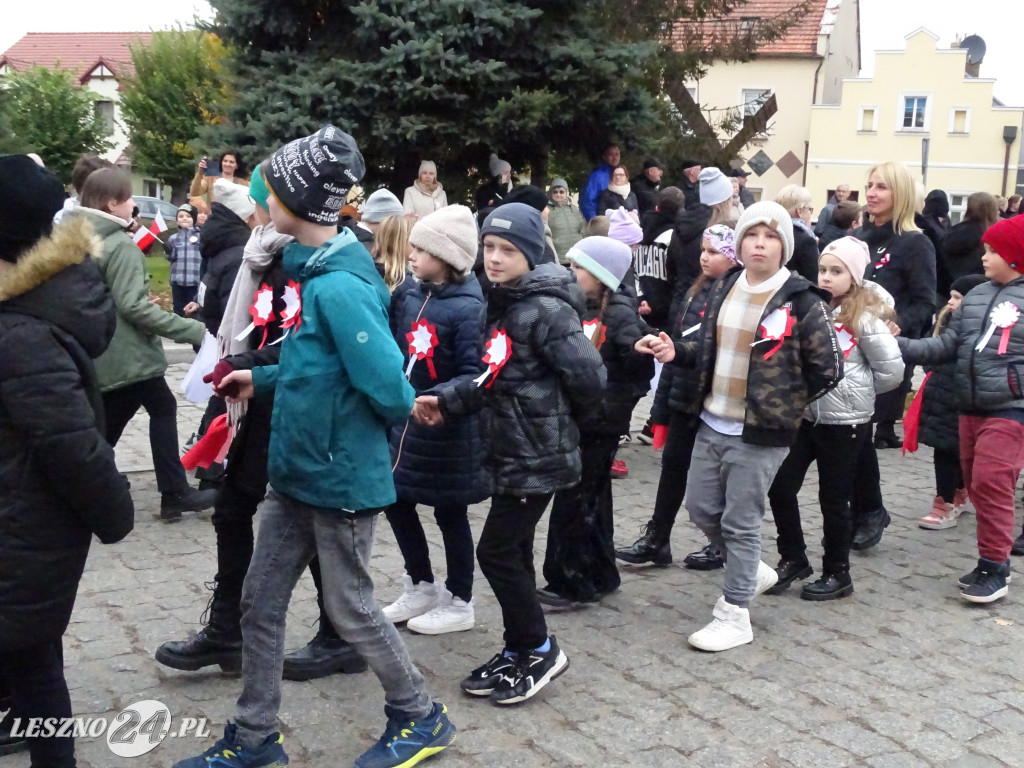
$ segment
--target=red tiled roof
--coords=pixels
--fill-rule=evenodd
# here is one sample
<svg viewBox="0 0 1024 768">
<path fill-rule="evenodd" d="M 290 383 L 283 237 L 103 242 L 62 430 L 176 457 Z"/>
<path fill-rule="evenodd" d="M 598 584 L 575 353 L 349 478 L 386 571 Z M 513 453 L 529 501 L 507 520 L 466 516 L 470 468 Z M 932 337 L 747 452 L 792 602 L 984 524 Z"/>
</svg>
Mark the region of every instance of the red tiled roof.
<svg viewBox="0 0 1024 768">
<path fill-rule="evenodd" d="M 796 21 L 774 42 L 761 46 L 757 52 L 759 56 L 782 56 L 817 57 L 817 35 L 830 32 L 840 0 L 811 0 L 809 8 L 806 12 L 801 12 Z M 698 37 L 709 43 L 714 40 L 728 39 L 740 32 L 742 22 L 747 19 L 776 20 L 785 19 L 793 13 L 793 8 L 800 4 L 799 0 L 750 0 L 746 4 L 737 6 L 732 13 L 720 19 L 707 20 L 699 24 Z M 687 21 L 680 24 L 681 29 L 673 36 L 680 42 L 694 32 L 687 28 L 699 23 Z"/>
<path fill-rule="evenodd" d="M 51 68 L 59 67 L 73 72 L 77 80 L 82 81 L 101 63 L 119 77 L 133 73 L 129 45 L 139 40 L 148 44 L 151 34 L 147 32 L 84 32 L 80 33 L 28 33 L 0 56 L 0 65 L 6 64 L 16 71 L 21 71 L 35 65 Z"/>
</svg>

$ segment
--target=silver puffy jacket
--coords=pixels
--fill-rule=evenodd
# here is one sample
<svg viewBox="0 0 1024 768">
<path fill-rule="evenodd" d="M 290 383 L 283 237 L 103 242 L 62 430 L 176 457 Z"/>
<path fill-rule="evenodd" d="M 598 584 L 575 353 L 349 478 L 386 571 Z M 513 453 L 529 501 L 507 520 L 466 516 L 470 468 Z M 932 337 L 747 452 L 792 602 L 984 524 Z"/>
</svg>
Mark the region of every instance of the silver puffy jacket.
<svg viewBox="0 0 1024 768">
<path fill-rule="evenodd" d="M 856 341 L 846 358 L 843 378 L 835 388 L 806 407 L 803 418 L 816 423 L 854 425 L 870 422 L 873 415 L 875 396 L 894 389 L 901 383 L 904 373 L 904 365 L 897 341 L 882 320 L 866 312 L 862 317 L 856 335 Z M 864 286 L 874 291 L 891 307 L 895 304 L 889 293 L 873 282 L 865 281 Z M 832 315 L 838 316 L 840 308 L 835 308 Z"/>
</svg>

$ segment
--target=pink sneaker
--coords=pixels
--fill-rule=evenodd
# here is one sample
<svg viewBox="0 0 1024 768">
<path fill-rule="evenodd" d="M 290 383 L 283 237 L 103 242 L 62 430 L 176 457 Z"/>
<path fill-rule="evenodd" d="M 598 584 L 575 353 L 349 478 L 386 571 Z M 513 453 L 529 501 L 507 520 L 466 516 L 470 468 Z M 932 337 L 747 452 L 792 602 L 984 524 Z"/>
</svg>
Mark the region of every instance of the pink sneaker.
<svg viewBox="0 0 1024 768">
<path fill-rule="evenodd" d="M 926 529 L 937 530 L 947 529 L 956 526 L 958 517 L 962 513 L 952 504 L 944 501 L 941 496 L 936 496 L 933 501 L 932 509 L 930 513 L 919 521 L 919 527 Z"/>
<path fill-rule="evenodd" d="M 611 474 L 612 478 L 623 478 L 628 476 L 628 469 L 624 461 L 625 460 L 613 460 L 611 468 Z"/>
<path fill-rule="evenodd" d="M 960 488 L 956 490 L 954 497 L 953 506 L 958 514 L 968 514 L 971 510 L 967 508 L 970 501 L 967 490 L 964 488 Z"/>
</svg>

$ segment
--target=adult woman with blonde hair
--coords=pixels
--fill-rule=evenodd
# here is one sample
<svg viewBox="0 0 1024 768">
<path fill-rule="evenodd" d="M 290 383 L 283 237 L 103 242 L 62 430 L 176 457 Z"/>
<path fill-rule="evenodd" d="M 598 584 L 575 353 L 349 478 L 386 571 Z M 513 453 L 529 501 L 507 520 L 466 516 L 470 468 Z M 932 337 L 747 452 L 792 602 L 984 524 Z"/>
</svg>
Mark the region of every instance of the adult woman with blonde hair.
<svg viewBox="0 0 1024 768">
<path fill-rule="evenodd" d="M 419 167 L 417 179 L 405 190 L 403 202 L 403 206 L 406 213 L 412 215 L 416 218 L 420 218 L 448 205 L 446 194 L 442 185 L 437 179 L 437 166 L 433 161 L 423 160 Z"/>
<path fill-rule="evenodd" d="M 941 263 L 939 273 L 942 278 L 938 287 L 941 294 L 948 297 L 951 283 L 961 276 L 972 274 L 984 274 L 981 257 L 984 253 L 984 247 L 981 241 L 986 230 L 999 220 L 1000 216 L 996 198 L 989 193 L 977 192 L 968 197 L 966 210 L 962 221 L 953 227 L 943 241 L 939 256 Z"/>
<path fill-rule="evenodd" d="M 871 224 L 855 231 L 853 236 L 867 243 L 869 250 L 869 264 L 864 278 L 878 284 L 892 296 L 898 325 L 903 336 L 916 339 L 929 333 L 936 308 L 936 255 L 932 243 L 915 224 L 917 194 L 911 173 L 901 163 L 885 162 L 869 170 L 866 199 Z M 876 398 L 874 419 L 877 423 L 873 442 L 867 442 L 858 459 L 857 482 L 851 506 L 854 525 L 853 550 L 867 549 L 877 544 L 890 520 L 881 498 L 876 448 L 899 448 L 903 442 L 895 435 L 894 422 L 903 417 L 904 405 L 913 373 L 913 366 L 907 365 L 901 386 Z"/>
<path fill-rule="evenodd" d="M 794 237 L 794 254 L 787 267 L 815 284 L 818 279 L 818 252 L 817 239 L 811 226 L 812 215 L 814 211 L 811 192 L 805 187 L 793 184 L 782 187 L 773 200 L 787 210 L 793 221 Z"/>
</svg>

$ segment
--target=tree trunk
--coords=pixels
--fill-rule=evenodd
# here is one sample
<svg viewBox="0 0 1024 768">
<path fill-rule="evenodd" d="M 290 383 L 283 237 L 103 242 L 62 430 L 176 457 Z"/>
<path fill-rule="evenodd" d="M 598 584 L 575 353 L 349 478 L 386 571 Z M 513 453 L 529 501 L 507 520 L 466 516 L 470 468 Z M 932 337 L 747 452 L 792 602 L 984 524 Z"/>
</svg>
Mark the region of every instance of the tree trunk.
<svg viewBox="0 0 1024 768">
<path fill-rule="evenodd" d="M 170 202 L 175 205 L 180 205 L 187 202 L 189 198 L 189 192 L 191 180 L 185 180 L 187 181 L 180 182 L 171 186 L 171 197 Z"/>
</svg>

